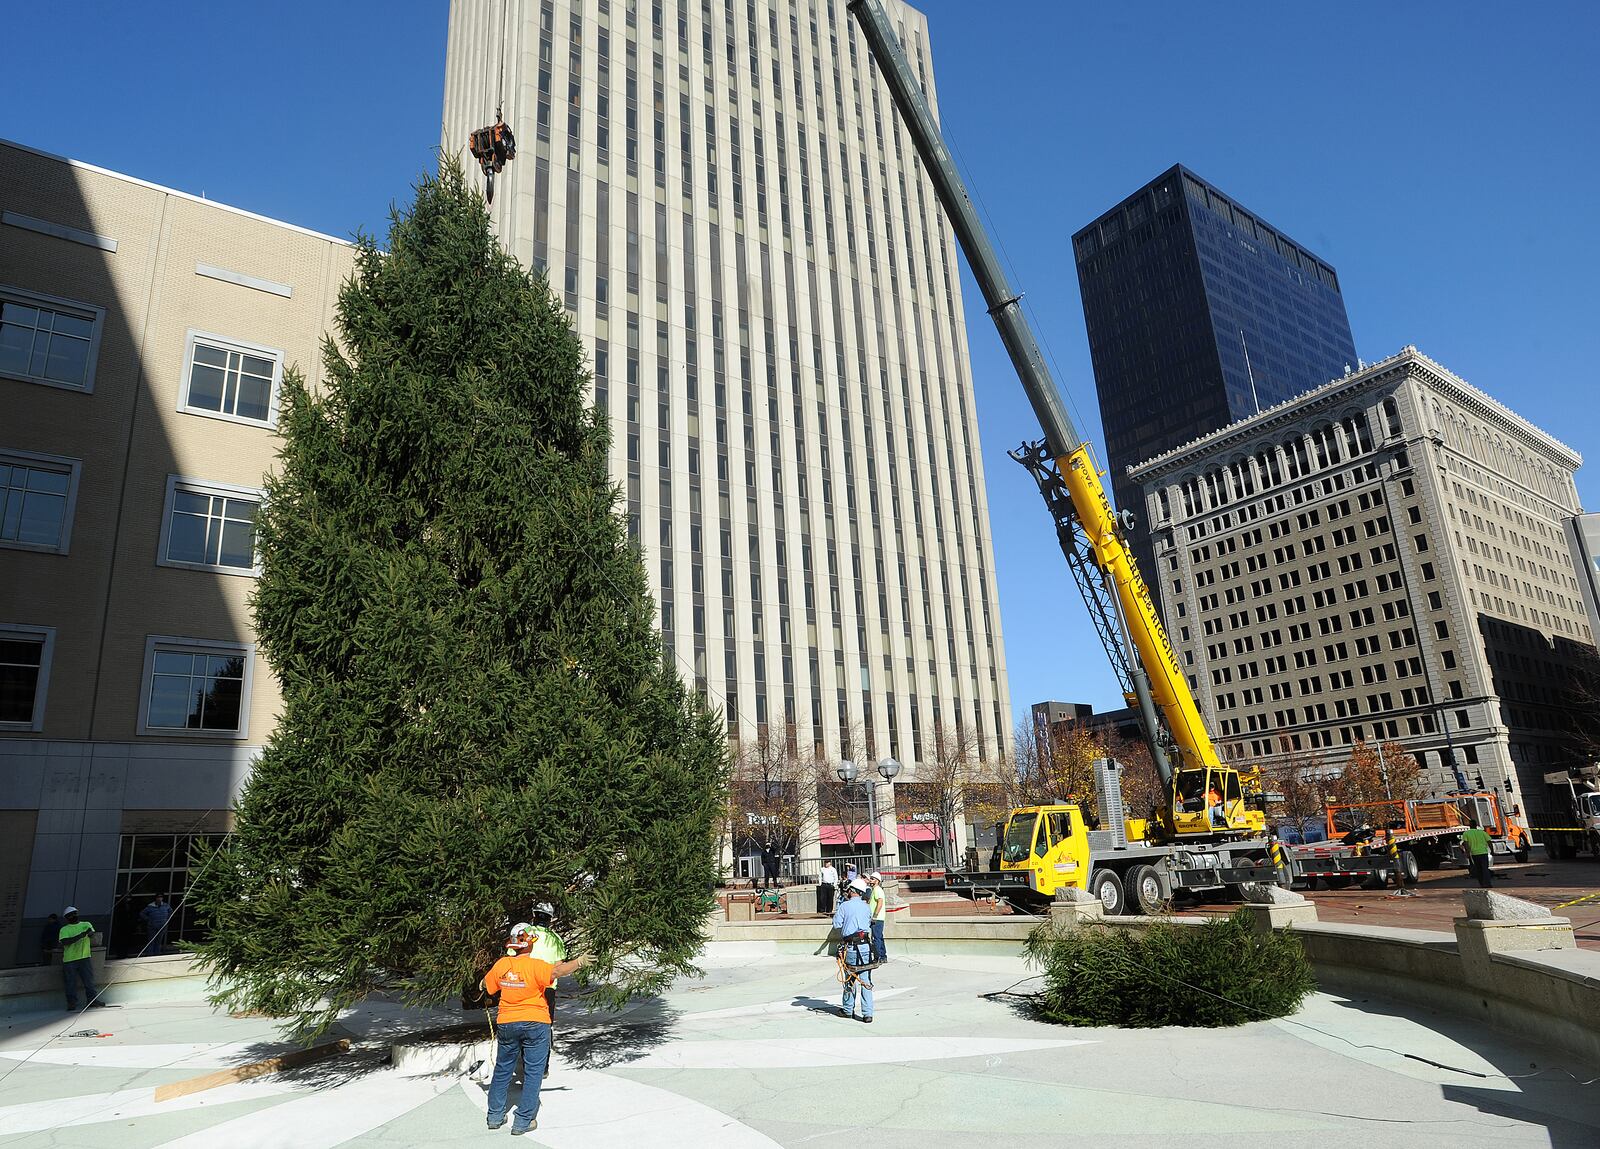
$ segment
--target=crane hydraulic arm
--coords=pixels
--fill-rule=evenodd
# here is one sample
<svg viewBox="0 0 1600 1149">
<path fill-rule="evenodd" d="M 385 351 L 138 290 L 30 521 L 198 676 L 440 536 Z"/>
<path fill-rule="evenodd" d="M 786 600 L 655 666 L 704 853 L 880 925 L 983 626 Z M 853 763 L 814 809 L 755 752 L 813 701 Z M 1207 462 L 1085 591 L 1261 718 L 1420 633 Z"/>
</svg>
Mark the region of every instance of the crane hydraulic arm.
<svg viewBox="0 0 1600 1149">
<path fill-rule="evenodd" d="M 1003 343 L 1044 432 L 1042 444 L 1030 444 L 1012 455 L 1032 470 L 1057 521 L 1062 546 L 1132 702 L 1138 704 L 1153 758 L 1164 782 L 1171 782 L 1173 769 L 1160 736 L 1157 712 L 1180 756 L 1178 769 L 1219 769 L 1218 757 L 1146 586 L 1122 535 L 1122 525 L 1111 505 L 1086 443 L 1075 429 L 1020 306 L 1020 297 L 1011 289 L 880 0 L 848 0 L 850 5 L 979 285 Z"/>
</svg>

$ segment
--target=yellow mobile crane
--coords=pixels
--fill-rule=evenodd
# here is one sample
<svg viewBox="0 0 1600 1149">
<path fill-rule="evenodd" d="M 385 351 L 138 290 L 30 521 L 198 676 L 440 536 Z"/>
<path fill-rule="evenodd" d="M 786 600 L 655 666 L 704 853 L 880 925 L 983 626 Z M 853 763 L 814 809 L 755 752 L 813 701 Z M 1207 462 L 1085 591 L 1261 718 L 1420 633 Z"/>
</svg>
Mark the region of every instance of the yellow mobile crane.
<svg viewBox="0 0 1600 1149">
<path fill-rule="evenodd" d="M 1064 804 L 1013 810 L 1003 830 L 1001 868 L 989 883 L 1044 898 L 1067 886 L 1087 889 L 1116 914 L 1132 900 L 1149 913 L 1175 892 L 1217 889 L 1245 881 L 1291 881 L 1292 863 L 1265 835 L 1265 816 L 1250 794 L 1259 791 L 1259 772 L 1242 772 L 1221 763 L 1143 579 L 1123 538 L 1134 519 L 1113 509 L 1087 443 L 1077 432 L 957 171 L 925 98 L 879 0 L 848 1 L 955 232 L 1045 436 L 1011 453 L 1035 478 L 1056 525 L 1058 540 L 1131 705 L 1136 706 L 1166 796 L 1151 819 L 1124 819 L 1118 767 L 1108 759 L 1096 764 L 1101 827 L 1089 827 L 1077 805 Z M 952 874 L 952 885 L 971 883 Z"/>
</svg>

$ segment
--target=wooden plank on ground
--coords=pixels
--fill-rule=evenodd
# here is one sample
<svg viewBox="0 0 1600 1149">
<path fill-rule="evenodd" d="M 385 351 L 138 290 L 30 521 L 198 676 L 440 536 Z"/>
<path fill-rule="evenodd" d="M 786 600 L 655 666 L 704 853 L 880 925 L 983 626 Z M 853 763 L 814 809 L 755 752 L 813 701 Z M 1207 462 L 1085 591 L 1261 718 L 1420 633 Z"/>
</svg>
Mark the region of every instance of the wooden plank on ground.
<svg viewBox="0 0 1600 1149">
<path fill-rule="evenodd" d="M 348 1038 L 334 1041 L 211 1073 L 182 1081 L 165 1084 L 155 1089 L 154 1100 L 160 1102 L 294 1068 L 331 1056 L 347 1052 L 352 1045 Z"/>
</svg>

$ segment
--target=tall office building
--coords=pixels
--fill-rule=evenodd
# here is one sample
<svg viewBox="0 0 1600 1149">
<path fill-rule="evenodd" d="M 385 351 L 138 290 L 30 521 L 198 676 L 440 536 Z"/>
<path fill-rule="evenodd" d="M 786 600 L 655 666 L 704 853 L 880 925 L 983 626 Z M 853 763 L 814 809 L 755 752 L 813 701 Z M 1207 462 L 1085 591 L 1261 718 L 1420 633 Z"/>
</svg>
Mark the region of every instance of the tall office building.
<svg viewBox="0 0 1600 1149">
<path fill-rule="evenodd" d="M 660 605 L 660 630 L 684 676 L 725 712 L 734 737 L 789 724 L 798 745 L 875 760 L 893 753 L 913 779 L 917 762 L 930 760 L 936 730 L 969 730 L 992 757 L 1009 729 L 1009 705 L 955 241 L 843 0 L 453 0 L 450 14 L 443 135 L 446 152 L 460 153 L 472 129 L 491 122 L 501 101 L 519 153 L 497 180 L 492 215 L 504 246 L 525 265 L 546 272 L 592 355 L 594 398 L 613 428 L 612 467 Z M 925 87 L 933 94 L 926 19 L 894 0 L 888 5 Z"/>
<path fill-rule="evenodd" d="M 1125 469 L 1339 376 L 1357 360 L 1338 278 L 1332 267 L 1180 165 L 1171 168 L 1074 235 L 1073 243 L 1115 499 L 1119 508 L 1142 511 L 1142 496 Z M 1136 558 L 1148 572 L 1151 553 L 1143 530 L 1134 532 Z"/>
<path fill-rule="evenodd" d="M 1429 788 L 1443 793 L 1460 783 L 1501 789 L 1537 819 L 1545 802 L 1544 772 L 1569 765 L 1572 749 L 1569 686 L 1594 648 L 1568 527 L 1578 507 L 1575 452 L 1410 346 L 1397 354 L 1150 460 L 1133 472 L 1146 493 L 1160 577 L 1172 608 L 1174 645 L 1218 741 L 1250 761 L 1281 762 L 1290 754 L 1341 766 L 1355 741 L 1398 740 L 1420 758 Z"/>
</svg>

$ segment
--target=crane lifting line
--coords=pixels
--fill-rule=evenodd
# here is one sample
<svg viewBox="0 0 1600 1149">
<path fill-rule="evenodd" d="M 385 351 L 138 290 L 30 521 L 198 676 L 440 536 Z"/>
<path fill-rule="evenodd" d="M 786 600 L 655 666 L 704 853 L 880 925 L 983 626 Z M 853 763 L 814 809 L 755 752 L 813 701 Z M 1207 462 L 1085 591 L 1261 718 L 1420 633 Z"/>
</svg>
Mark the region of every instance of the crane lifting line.
<svg viewBox="0 0 1600 1149">
<path fill-rule="evenodd" d="M 509 12 L 509 0 L 502 0 L 499 24 L 499 58 L 498 75 L 494 95 L 496 107 L 495 117 L 497 121 L 502 119 L 504 89 L 505 47 L 510 35 L 507 28 Z"/>
</svg>

